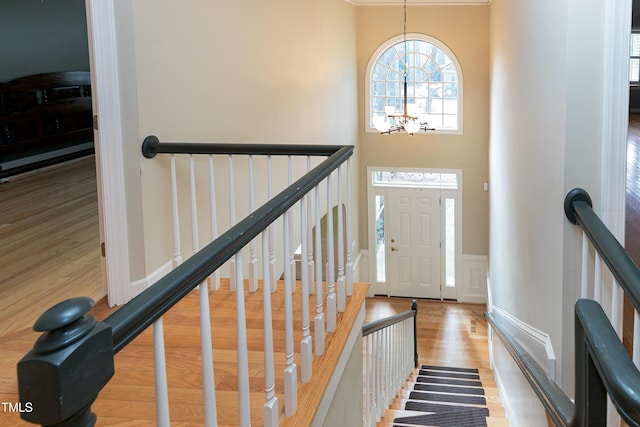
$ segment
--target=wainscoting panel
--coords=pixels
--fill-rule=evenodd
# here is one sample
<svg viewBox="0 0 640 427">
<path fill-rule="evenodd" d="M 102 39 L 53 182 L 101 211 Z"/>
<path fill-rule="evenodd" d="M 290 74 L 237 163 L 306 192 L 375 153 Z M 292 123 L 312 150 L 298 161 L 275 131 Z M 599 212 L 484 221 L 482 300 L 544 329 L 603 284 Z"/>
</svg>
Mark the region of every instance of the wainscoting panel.
<svg viewBox="0 0 640 427">
<path fill-rule="evenodd" d="M 487 255 L 463 255 L 462 276 L 461 288 L 458 293 L 459 297 L 459 302 L 472 303 L 487 303 Z"/>
</svg>

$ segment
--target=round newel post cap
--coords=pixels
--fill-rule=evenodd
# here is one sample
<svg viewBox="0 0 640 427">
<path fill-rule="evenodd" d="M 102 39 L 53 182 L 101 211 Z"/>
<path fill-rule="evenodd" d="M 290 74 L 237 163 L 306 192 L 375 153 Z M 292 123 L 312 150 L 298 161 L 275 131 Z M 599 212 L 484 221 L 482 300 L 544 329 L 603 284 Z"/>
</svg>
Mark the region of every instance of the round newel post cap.
<svg viewBox="0 0 640 427">
<path fill-rule="evenodd" d="M 578 220 L 575 214 L 575 211 L 573 207 L 573 203 L 580 201 L 586 202 L 589 206 L 593 207 L 592 201 L 589 195 L 586 190 L 579 188 L 575 188 L 570 191 L 567 194 L 564 201 L 564 211 L 567 218 L 572 224 L 578 224 Z"/>
<path fill-rule="evenodd" d="M 94 301 L 88 297 L 78 297 L 66 300 L 50 308 L 39 317 L 34 324 L 33 329 L 38 332 L 43 332 L 55 330 L 70 324 L 87 314 L 94 305 Z"/>
<path fill-rule="evenodd" d="M 145 158 L 153 158 L 157 154 L 156 147 L 159 143 L 159 139 L 154 135 L 150 135 L 145 138 L 142 145 L 141 150 L 142 153 Z"/>
<path fill-rule="evenodd" d="M 33 327 L 34 331 L 44 332 L 35 343 L 34 350 L 43 353 L 51 352 L 68 345 L 72 343 L 86 334 L 96 325 L 96 319 L 92 316 L 85 316 L 95 304 L 93 300 L 87 297 L 77 297 L 62 302 L 52 307 L 43 313 L 36 321 Z"/>
</svg>

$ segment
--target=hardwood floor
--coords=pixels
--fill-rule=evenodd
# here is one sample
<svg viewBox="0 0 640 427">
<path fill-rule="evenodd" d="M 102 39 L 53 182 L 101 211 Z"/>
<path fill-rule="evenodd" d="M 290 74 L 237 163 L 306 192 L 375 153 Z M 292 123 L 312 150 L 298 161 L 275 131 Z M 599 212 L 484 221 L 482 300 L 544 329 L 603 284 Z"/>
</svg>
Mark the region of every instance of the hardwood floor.
<svg viewBox="0 0 640 427">
<path fill-rule="evenodd" d="M 640 114 L 630 114 L 629 121 L 627 148 L 626 196 L 625 248 L 636 264 L 640 264 Z M 633 340 L 634 310 L 630 301 L 625 296 L 623 312 L 623 342 L 628 352 L 632 354 Z"/>
<path fill-rule="evenodd" d="M 9 182 L 0 184 L 0 297 L 0 336 L 31 327 L 36 318 L 53 304 L 73 296 L 86 295 L 98 300 L 105 295 L 101 281 L 97 196 L 96 189 L 95 159 L 90 156 L 13 179 Z"/>
<path fill-rule="evenodd" d="M 478 304 L 461 304 L 454 302 L 445 302 L 422 299 L 418 299 L 417 327 L 419 364 L 425 364 L 490 369 L 488 346 L 487 322 L 483 316 L 487 306 Z M 373 297 L 367 299 L 367 312 L 365 322 L 410 310 L 411 299 L 399 298 Z"/>
</svg>

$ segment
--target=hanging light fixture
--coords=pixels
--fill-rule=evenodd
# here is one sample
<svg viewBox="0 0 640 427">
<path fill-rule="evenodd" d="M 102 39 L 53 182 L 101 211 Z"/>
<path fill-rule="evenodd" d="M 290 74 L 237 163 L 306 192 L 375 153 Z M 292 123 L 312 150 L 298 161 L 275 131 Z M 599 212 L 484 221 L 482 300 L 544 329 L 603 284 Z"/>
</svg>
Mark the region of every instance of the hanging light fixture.
<svg viewBox="0 0 640 427">
<path fill-rule="evenodd" d="M 396 112 L 394 106 L 385 106 L 385 118 L 380 117 L 374 118 L 374 124 L 377 130 L 382 134 L 389 134 L 402 131 L 403 130 L 411 135 L 420 131 L 436 130 L 428 127 L 426 120 L 426 115 L 421 112 L 419 106 L 414 103 L 408 104 L 407 87 L 407 51 L 406 28 L 406 16 L 407 0 L 404 0 L 403 11 L 403 32 L 404 54 L 403 91 L 403 110 L 400 112 Z"/>
</svg>

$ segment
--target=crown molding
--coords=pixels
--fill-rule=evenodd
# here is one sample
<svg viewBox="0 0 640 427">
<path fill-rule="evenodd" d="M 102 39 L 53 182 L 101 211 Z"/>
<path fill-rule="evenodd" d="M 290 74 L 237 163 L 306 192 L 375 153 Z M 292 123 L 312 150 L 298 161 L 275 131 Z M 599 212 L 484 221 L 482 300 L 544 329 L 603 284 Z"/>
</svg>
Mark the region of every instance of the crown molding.
<svg viewBox="0 0 640 427">
<path fill-rule="evenodd" d="M 407 5 L 418 6 L 442 6 L 457 5 L 461 6 L 468 5 L 487 5 L 491 3 L 491 0 L 407 0 Z M 403 4 L 403 0 L 344 0 L 350 3 L 359 6 L 374 6 L 395 5 L 399 5 Z"/>
</svg>

